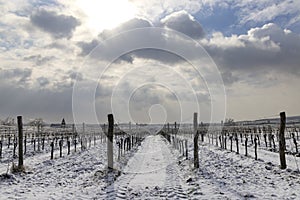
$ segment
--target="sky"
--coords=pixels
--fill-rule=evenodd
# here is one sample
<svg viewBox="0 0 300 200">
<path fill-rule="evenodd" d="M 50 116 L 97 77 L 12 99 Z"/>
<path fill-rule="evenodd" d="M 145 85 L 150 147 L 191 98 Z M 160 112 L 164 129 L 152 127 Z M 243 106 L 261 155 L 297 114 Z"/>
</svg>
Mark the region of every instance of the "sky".
<svg viewBox="0 0 300 200">
<path fill-rule="evenodd" d="M 236 120 L 250 120 L 278 116 L 280 111 L 285 111 L 288 116 L 300 115 L 300 95 L 299 91 L 300 79 L 300 0 L 153 0 L 149 1 L 137 0 L 113 0 L 107 1 L 85 0 L 16 0 L 10 1 L 0 0 L 0 119 L 23 115 L 26 122 L 36 118 L 42 118 L 47 122 L 60 122 L 63 117 L 67 123 L 99 123 L 107 122 L 107 113 L 113 113 L 117 122 L 151 123 L 174 122 L 192 122 L 193 113 L 198 112 L 200 122 L 219 121 L 229 118 Z"/>
</svg>

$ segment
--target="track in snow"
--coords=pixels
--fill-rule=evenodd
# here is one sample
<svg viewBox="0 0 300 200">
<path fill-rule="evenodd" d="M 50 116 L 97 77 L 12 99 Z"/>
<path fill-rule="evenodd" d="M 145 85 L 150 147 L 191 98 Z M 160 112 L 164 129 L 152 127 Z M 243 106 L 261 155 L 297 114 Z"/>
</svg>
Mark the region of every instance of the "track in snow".
<svg viewBox="0 0 300 200">
<path fill-rule="evenodd" d="M 122 174 L 114 184 L 113 186 L 115 193 L 115 199 L 133 199 L 135 198 L 150 199 L 188 199 L 187 191 L 187 187 L 182 179 L 183 175 L 181 173 L 176 161 L 176 156 L 171 152 L 170 147 L 162 136 L 158 135 L 154 136 L 147 136 L 136 153 L 129 161 Z M 108 194 L 107 198 L 114 197 Z"/>
</svg>

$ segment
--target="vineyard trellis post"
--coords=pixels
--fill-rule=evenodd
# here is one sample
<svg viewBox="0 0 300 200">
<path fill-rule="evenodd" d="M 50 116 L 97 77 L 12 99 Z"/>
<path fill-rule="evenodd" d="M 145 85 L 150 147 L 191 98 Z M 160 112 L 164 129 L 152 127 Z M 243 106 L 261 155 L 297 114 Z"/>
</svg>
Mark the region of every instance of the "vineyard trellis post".
<svg viewBox="0 0 300 200">
<path fill-rule="evenodd" d="M 23 161 L 23 129 L 22 116 L 18 116 L 17 118 L 18 128 L 18 138 L 19 142 L 18 140 L 19 144 L 19 161 L 18 165 L 19 169 L 22 169 L 24 164 Z"/>
<path fill-rule="evenodd" d="M 255 155 L 255 160 L 257 160 L 257 136 L 254 137 L 254 141 Z"/>
<path fill-rule="evenodd" d="M 281 112 L 280 115 L 280 125 L 279 142 L 279 148 L 280 162 L 281 166 L 279 167 L 282 169 L 286 169 L 287 165 L 286 166 L 285 149 L 285 137 L 284 135 L 286 123 L 286 116 L 285 112 Z"/>
<path fill-rule="evenodd" d="M 199 133 L 197 129 L 198 126 L 197 113 L 194 113 L 193 127 L 194 129 L 194 166 L 195 168 L 199 168 L 199 162 L 198 147 L 198 139 Z"/>
<path fill-rule="evenodd" d="M 107 144 L 107 148 L 108 164 L 108 170 L 113 170 L 113 137 L 114 121 L 113 114 L 108 114 L 108 132 L 107 139 L 108 137 Z"/>
</svg>

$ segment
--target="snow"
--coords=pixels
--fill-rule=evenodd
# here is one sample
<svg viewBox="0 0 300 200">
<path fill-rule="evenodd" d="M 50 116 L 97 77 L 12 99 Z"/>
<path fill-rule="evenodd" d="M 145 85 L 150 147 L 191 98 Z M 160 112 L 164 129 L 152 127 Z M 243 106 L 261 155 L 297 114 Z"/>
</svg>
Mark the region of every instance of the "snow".
<svg viewBox="0 0 300 200">
<path fill-rule="evenodd" d="M 167 145 L 166 140 L 159 135 L 154 136 L 150 136 L 145 139 L 142 146 L 137 152 L 130 160 L 124 170 L 123 174 L 120 178 L 115 184 L 116 190 L 118 194 L 121 193 L 118 197 L 123 198 L 130 198 L 131 196 L 135 196 L 135 198 L 140 198 L 142 199 L 152 197 L 160 198 L 173 197 L 171 198 L 179 197 L 180 195 L 177 190 L 181 189 L 183 194 L 180 196 L 185 196 L 184 192 L 182 188 L 184 187 L 184 182 L 180 176 L 180 172 L 179 168 L 176 163 L 176 156 L 173 155 L 170 149 L 169 145 Z"/>
<path fill-rule="evenodd" d="M 0 199 L 246 199 L 250 198 L 263 199 L 300 199 L 300 176 L 297 163 L 300 163 L 300 158 L 286 154 L 288 169 L 282 171 L 279 167 L 279 153 L 267 151 L 263 146 L 258 149 L 258 161 L 254 160 L 254 147 L 249 143 L 248 150 L 249 156 L 244 156 L 245 147 L 240 145 L 240 154 L 220 148 L 208 143 L 206 137 L 204 143 L 199 142 L 199 153 L 200 169 L 193 169 L 193 138 L 189 135 L 180 135 L 176 137 L 188 140 L 188 160 L 161 135 L 149 135 L 136 147 L 118 159 L 118 151 L 116 143 L 117 137 L 114 143 L 114 172 L 107 173 L 106 141 L 98 140 L 87 149 L 82 151 L 79 143 L 75 153 L 73 145 L 69 156 L 64 146 L 63 158 L 59 158 L 59 150 L 55 149 L 55 160 L 50 160 L 49 144 L 47 143 L 47 148 L 39 153 L 30 153 L 32 146 L 28 145 L 28 154 L 25 158 L 26 174 L 12 174 L 4 175 L 7 169 L 7 164 L 11 162 L 12 148 L 8 149 L 5 145 L 3 153 L 4 158 L 0 159 Z M 227 148 L 231 146 L 228 140 Z M 235 142 L 232 147 L 235 151 Z"/>
</svg>

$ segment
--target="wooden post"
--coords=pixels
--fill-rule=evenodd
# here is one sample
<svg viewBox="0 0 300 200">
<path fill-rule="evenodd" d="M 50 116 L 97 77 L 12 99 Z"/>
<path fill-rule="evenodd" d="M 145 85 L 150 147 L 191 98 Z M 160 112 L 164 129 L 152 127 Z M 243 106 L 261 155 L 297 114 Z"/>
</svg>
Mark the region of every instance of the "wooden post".
<svg viewBox="0 0 300 200">
<path fill-rule="evenodd" d="M 226 150 L 227 148 L 227 135 L 225 135 L 224 140 L 224 145 L 226 146 L 224 146 Z"/>
<path fill-rule="evenodd" d="M 108 164 L 108 170 L 113 170 L 113 137 L 114 121 L 113 114 L 108 114 L 108 133 L 107 138 L 108 136 L 107 148 Z"/>
<path fill-rule="evenodd" d="M 194 166 L 195 168 L 199 168 L 199 162 L 198 147 L 198 141 L 199 133 L 197 130 L 194 137 Z"/>
<path fill-rule="evenodd" d="M 67 153 L 69 156 L 70 152 L 70 140 L 68 140 L 67 143 L 68 153 Z"/>
<path fill-rule="evenodd" d="M 60 140 L 59 143 L 60 157 L 62 157 L 62 152 L 63 140 Z"/>
<path fill-rule="evenodd" d="M 198 125 L 197 114 L 198 113 L 194 113 L 193 124 L 194 135 L 196 133 Z"/>
<path fill-rule="evenodd" d="M 235 141 L 236 139 L 236 144 L 237 152 L 235 153 L 239 154 L 239 143 L 238 136 L 236 136 Z"/>
<path fill-rule="evenodd" d="M 228 138 L 230 138 L 230 151 L 232 152 L 233 151 L 232 148 L 232 142 L 233 136 L 232 135 Z"/>
<path fill-rule="evenodd" d="M 0 142 L 0 158 L 2 158 L 2 145 L 3 147 L 2 143 L 2 139 Z"/>
<path fill-rule="evenodd" d="M 77 147 L 77 140 L 75 135 L 74 144 L 74 149 L 76 153 Z"/>
<path fill-rule="evenodd" d="M 276 152 L 276 148 L 274 136 L 272 133 L 271 137 L 273 145 L 273 149 L 275 153 Z"/>
<path fill-rule="evenodd" d="M 265 143 L 266 149 L 267 147 L 267 137 L 265 132 L 263 135 Z"/>
<path fill-rule="evenodd" d="M 37 130 L 38 137 L 38 150 L 40 153 L 40 127 L 41 127 L 38 123 L 37 128 L 38 132 Z"/>
<path fill-rule="evenodd" d="M 255 137 L 254 140 L 255 154 L 255 160 L 257 160 L 257 137 Z"/>
<path fill-rule="evenodd" d="M 118 161 L 120 159 L 121 151 L 121 145 L 120 141 L 117 142 L 118 148 Z"/>
<path fill-rule="evenodd" d="M 286 121 L 286 116 L 285 112 L 281 112 L 280 115 L 280 125 L 279 142 L 279 151 L 280 159 L 281 169 L 286 169 L 287 165 L 286 166 L 285 150 L 286 146 L 285 145 L 285 136 L 284 136 Z"/>
<path fill-rule="evenodd" d="M 19 161 L 18 165 L 19 169 L 23 168 L 24 163 L 23 162 L 23 129 L 22 116 L 18 116 L 17 118 L 18 128 L 19 149 Z"/>
<path fill-rule="evenodd" d="M 2 158 L 2 139 L 0 142 L 0 158 Z"/>
<path fill-rule="evenodd" d="M 248 136 L 246 134 L 245 143 L 245 156 L 249 155 L 248 154 L 247 147 L 248 143 L 247 145 L 248 141 Z"/>
<path fill-rule="evenodd" d="M 186 147 L 185 151 L 186 149 L 186 160 L 188 160 L 188 142 L 189 141 L 185 140 L 185 145 Z"/>
<path fill-rule="evenodd" d="M 24 155 L 26 154 L 27 148 L 27 144 L 26 146 L 27 140 L 27 136 L 25 134 L 24 139 Z"/>
<path fill-rule="evenodd" d="M 16 154 L 17 142 L 15 140 L 13 143 L 13 158 L 16 158 Z"/>
<path fill-rule="evenodd" d="M 42 150 L 44 150 L 45 140 L 45 135 L 42 139 Z"/>
<path fill-rule="evenodd" d="M 34 139 L 34 153 L 36 150 L 36 139 Z"/>
<path fill-rule="evenodd" d="M 50 145 L 51 147 L 51 161 L 53 159 L 54 149 L 54 142 L 52 141 Z"/>
<path fill-rule="evenodd" d="M 11 136 L 9 134 L 8 139 L 8 150 L 10 148 L 11 138 Z M 10 132 L 8 133 L 10 134 Z"/>
<path fill-rule="evenodd" d="M 298 154 L 298 150 L 297 141 L 295 137 L 295 135 L 293 132 L 292 135 L 293 140 L 296 150 L 296 154 Z"/>
<path fill-rule="evenodd" d="M 120 148 L 121 152 L 121 156 L 123 153 L 123 138 L 121 138 L 120 140 L 121 150 Z"/>
<path fill-rule="evenodd" d="M 198 123 L 197 118 L 197 113 L 194 113 L 194 118 L 193 122 L 194 128 L 193 126 L 194 130 L 194 166 L 195 168 L 199 168 L 199 162 L 198 147 L 198 142 L 199 132 L 197 130 Z"/>
<path fill-rule="evenodd" d="M 272 129 L 270 125 L 269 124 L 268 129 L 269 134 L 268 135 L 269 147 L 272 148 Z"/>
</svg>

